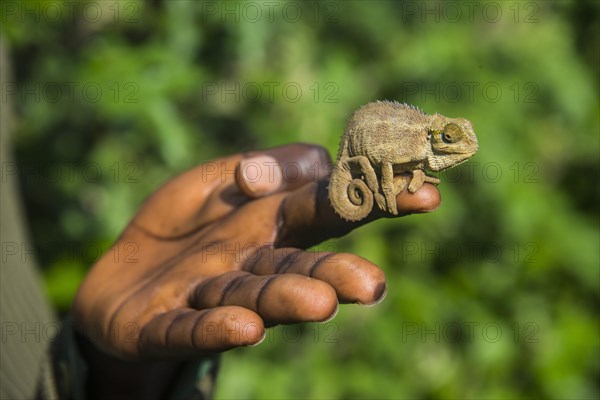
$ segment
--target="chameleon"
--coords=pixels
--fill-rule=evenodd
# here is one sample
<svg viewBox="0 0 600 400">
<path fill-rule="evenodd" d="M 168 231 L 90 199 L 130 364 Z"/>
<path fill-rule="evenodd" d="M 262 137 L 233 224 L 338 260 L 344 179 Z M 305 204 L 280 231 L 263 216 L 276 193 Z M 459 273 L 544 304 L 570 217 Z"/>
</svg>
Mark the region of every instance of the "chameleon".
<svg viewBox="0 0 600 400">
<path fill-rule="evenodd" d="M 413 194 L 426 182 L 439 185 L 440 179 L 426 174 L 424 170 L 436 172 L 461 164 L 471 157 L 478 149 L 478 143 L 471 122 L 463 118 L 449 118 L 439 114 L 428 115 L 418 108 L 410 105 L 393 101 L 376 101 L 367 104 L 355 111 L 349 118 L 342 137 L 336 163 L 333 167 L 328 187 L 330 201 L 337 214 L 348 221 L 358 221 L 369 215 L 375 202 L 380 210 L 397 215 L 396 195 L 405 189 Z M 396 180 L 401 183 L 394 183 L 394 174 L 411 173 L 411 180 Z"/>
</svg>

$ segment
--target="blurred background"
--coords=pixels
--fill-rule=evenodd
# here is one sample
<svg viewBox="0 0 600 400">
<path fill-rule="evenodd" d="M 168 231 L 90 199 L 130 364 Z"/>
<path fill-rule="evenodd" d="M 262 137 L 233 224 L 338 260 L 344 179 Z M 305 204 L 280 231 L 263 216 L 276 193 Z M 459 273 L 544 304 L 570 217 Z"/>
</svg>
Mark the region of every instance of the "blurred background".
<svg viewBox="0 0 600 400">
<path fill-rule="evenodd" d="M 64 313 L 87 270 L 117 237 L 145 197 L 173 175 L 204 161 L 232 153 L 301 141 L 322 144 L 335 156 L 347 116 L 361 105 L 380 98 L 418 105 L 426 112 L 472 120 L 481 150 L 466 164 L 441 174 L 442 207 L 432 214 L 378 221 L 318 247 L 356 253 L 382 266 L 388 277 L 388 298 L 376 307 L 345 306 L 331 323 L 273 328 L 261 346 L 226 352 L 217 389 L 217 398 L 598 398 L 600 368 L 599 277 L 599 81 L 600 47 L 599 2 L 554 1 L 438 2 L 434 1 L 258 2 L 152 1 L 2 2 L 2 35 L 10 48 L 14 79 L 2 88 L 3 104 L 9 96 L 15 105 L 17 123 L 13 137 L 15 156 L 36 258 L 54 305 Z"/>
</svg>

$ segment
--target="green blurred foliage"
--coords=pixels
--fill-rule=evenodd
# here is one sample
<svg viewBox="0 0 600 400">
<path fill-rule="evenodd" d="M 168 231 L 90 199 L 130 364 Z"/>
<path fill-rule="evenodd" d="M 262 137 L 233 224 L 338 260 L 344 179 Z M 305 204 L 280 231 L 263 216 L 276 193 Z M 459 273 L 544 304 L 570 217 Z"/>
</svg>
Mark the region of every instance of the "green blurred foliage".
<svg viewBox="0 0 600 400">
<path fill-rule="evenodd" d="M 373 99 L 393 99 L 421 106 L 425 112 L 470 118 L 478 135 L 481 150 L 468 164 L 442 174 L 443 206 L 434 213 L 372 223 L 341 239 L 319 246 L 357 253 L 382 266 L 388 277 L 388 297 L 377 307 L 344 306 L 331 323 L 274 328 L 261 346 L 226 353 L 217 393 L 218 398 L 599 398 L 597 382 L 600 370 L 599 277 L 599 118 L 598 83 L 600 46 L 599 3 L 567 1 L 529 2 L 398 2 L 388 1 L 227 3 L 192 1 L 112 2 L 67 3 L 58 19 L 46 2 L 4 2 L 1 30 L 12 46 L 17 94 L 13 96 L 19 118 L 15 139 L 25 203 L 40 264 L 44 267 L 48 290 L 58 307 L 65 310 L 85 272 L 119 234 L 145 197 L 167 179 L 200 162 L 231 153 L 300 141 L 318 143 L 335 153 L 348 114 Z M 56 97 L 51 86 L 62 85 L 63 93 Z M 24 7 L 35 10 L 23 17 Z"/>
</svg>

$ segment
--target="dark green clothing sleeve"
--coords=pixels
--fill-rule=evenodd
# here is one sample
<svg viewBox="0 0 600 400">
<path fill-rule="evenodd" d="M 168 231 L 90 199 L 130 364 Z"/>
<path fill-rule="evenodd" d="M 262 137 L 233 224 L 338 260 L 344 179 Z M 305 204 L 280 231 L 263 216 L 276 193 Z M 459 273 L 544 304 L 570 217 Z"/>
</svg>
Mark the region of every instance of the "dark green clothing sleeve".
<svg viewBox="0 0 600 400">
<path fill-rule="evenodd" d="M 48 361 L 44 364 L 41 377 L 38 397 L 43 400 L 50 399 L 86 399 L 85 385 L 88 369 L 86 362 L 80 355 L 78 341 L 83 339 L 76 333 L 75 324 L 71 318 L 67 317 L 63 322 L 61 330 L 50 347 Z M 202 400 L 212 398 L 215 381 L 219 365 L 219 354 L 204 358 L 185 362 L 181 367 L 175 381 L 171 383 L 171 388 L 166 398 L 168 400 Z"/>
<path fill-rule="evenodd" d="M 9 101 L 10 97 L 5 93 L 6 84 L 10 83 L 9 59 L 5 41 L 0 36 L 0 80 L 2 84 L 2 101 L 0 111 L 0 164 L 1 168 L 0 197 L 0 241 L 2 248 L 0 271 L 0 319 L 1 327 L 0 378 L 0 399 L 30 399 L 34 397 L 41 370 L 41 365 L 49 345 L 59 326 L 43 292 L 39 277 L 34 267 L 35 263 L 34 249 L 28 240 L 23 221 L 23 214 L 18 197 L 18 177 L 16 165 L 10 157 L 9 132 L 14 122 L 12 118 L 13 112 Z"/>
</svg>

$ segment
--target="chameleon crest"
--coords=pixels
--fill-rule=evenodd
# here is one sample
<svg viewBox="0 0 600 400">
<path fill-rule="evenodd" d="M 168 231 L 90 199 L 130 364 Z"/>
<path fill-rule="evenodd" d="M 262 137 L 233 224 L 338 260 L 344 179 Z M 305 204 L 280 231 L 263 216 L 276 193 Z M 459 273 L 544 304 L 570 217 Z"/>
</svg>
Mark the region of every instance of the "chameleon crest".
<svg viewBox="0 0 600 400">
<path fill-rule="evenodd" d="M 450 118 L 437 114 L 429 115 L 410 105 L 387 101 L 377 101 L 365 105 L 353 113 L 349 119 L 341 141 L 336 164 L 331 175 L 329 187 L 329 198 L 336 212 L 345 219 L 352 221 L 361 220 L 371 212 L 375 201 L 379 209 L 397 215 L 396 195 L 406 188 L 413 194 L 426 182 L 438 184 L 440 179 L 426 175 L 425 171 L 441 171 L 464 162 L 478 150 L 478 144 L 471 123 L 464 118 Z M 394 184 L 394 175 L 411 171 L 412 177 L 409 183 L 399 186 Z"/>
</svg>

